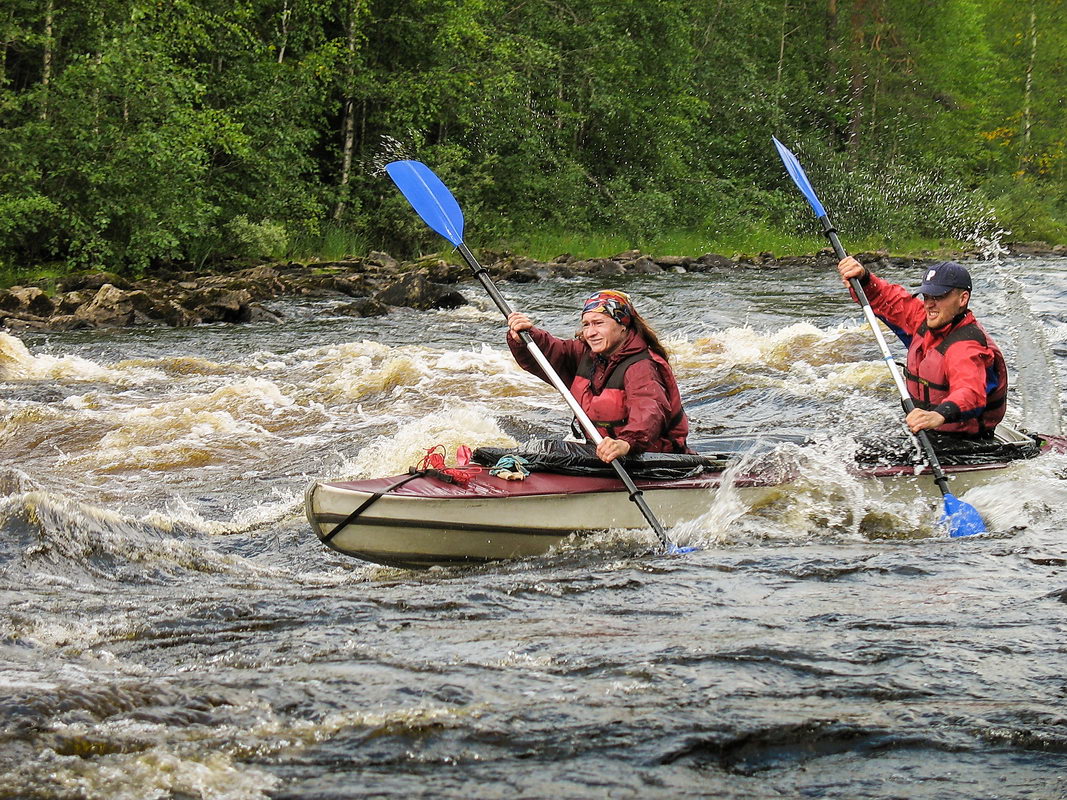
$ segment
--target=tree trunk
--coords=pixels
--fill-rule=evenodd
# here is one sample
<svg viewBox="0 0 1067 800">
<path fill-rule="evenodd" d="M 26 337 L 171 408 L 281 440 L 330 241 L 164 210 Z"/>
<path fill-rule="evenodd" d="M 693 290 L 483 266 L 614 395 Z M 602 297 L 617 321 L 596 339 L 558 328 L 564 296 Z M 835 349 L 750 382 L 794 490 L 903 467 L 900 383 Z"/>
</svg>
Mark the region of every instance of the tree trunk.
<svg viewBox="0 0 1067 800">
<path fill-rule="evenodd" d="M 290 18 L 292 13 L 287 0 L 284 4 L 281 16 L 280 31 L 280 42 L 277 59 L 278 64 L 283 63 L 287 45 Z"/>
<path fill-rule="evenodd" d="M 338 199 L 333 214 L 334 221 L 340 221 L 345 210 L 347 192 L 350 182 L 355 140 L 355 102 L 353 85 L 355 73 L 355 59 L 357 47 L 357 28 L 359 16 L 359 2 L 353 6 L 346 24 L 346 46 L 348 58 L 345 69 L 345 98 L 342 123 L 342 159 L 338 191 Z"/>
<path fill-rule="evenodd" d="M 1037 45 L 1037 21 L 1035 3 L 1031 0 L 1030 5 L 1029 35 L 1030 51 L 1025 76 L 1022 116 L 1022 144 L 1020 150 L 1020 168 L 1024 168 L 1030 154 L 1032 118 L 1032 104 L 1033 76 Z"/>
<path fill-rule="evenodd" d="M 824 52 L 825 56 L 822 79 L 823 85 L 823 94 L 826 99 L 826 106 L 829 116 L 833 117 L 833 110 L 837 103 L 838 57 L 839 53 L 838 30 L 838 0 L 827 0 L 825 20 Z M 839 141 L 836 126 L 831 124 L 827 126 L 831 137 L 829 143 L 832 147 L 836 147 Z"/>
<path fill-rule="evenodd" d="M 783 73 L 786 33 L 786 26 L 788 6 L 788 0 L 783 0 L 779 36 L 779 50 L 776 75 L 776 80 L 780 88 Z"/>
<path fill-rule="evenodd" d="M 864 114 L 864 95 L 866 87 L 864 48 L 864 31 L 866 0 L 855 0 L 850 18 L 850 71 L 848 147 L 850 162 L 854 168 L 858 162 Z"/>
<path fill-rule="evenodd" d="M 46 121 L 48 117 L 48 96 L 52 73 L 53 47 L 54 0 L 46 0 L 44 12 L 43 46 L 42 61 L 42 71 L 41 84 L 43 89 L 40 112 L 40 118 Z"/>
<path fill-rule="evenodd" d="M 0 41 L 0 91 L 4 88 L 7 82 L 6 73 L 7 51 L 11 42 L 5 38 L 3 41 Z M 9 10 L 7 17 L 6 24 L 9 25 L 12 31 L 14 30 L 14 10 Z"/>
<path fill-rule="evenodd" d="M 782 107 L 784 99 L 782 88 L 782 81 L 784 68 L 786 37 L 795 31 L 787 31 L 786 27 L 789 8 L 789 0 L 783 0 L 779 36 L 779 49 L 776 73 L 775 108 L 775 118 L 774 123 L 776 128 L 780 128 L 782 117 Z"/>
</svg>

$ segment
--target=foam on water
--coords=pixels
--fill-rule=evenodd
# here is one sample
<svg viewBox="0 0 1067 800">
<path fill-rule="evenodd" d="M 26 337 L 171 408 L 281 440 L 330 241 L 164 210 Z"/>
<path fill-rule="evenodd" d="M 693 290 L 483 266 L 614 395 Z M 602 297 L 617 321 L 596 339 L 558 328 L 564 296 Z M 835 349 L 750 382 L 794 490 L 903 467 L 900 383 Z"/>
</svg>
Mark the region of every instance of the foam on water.
<svg viewBox="0 0 1067 800">
<path fill-rule="evenodd" d="M 157 380 L 165 377 L 160 371 L 139 366 L 130 368 L 114 367 L 104 367 L 90 360 L 74 356 L 57 357 L 45 354 L 33 355 L 21 340 L 7 333 L 0 332 L 0 380 L 13 381 L 36 381 L 45 380 L 112 383 L 118 385 L 128 385 L 147 380 Z"/>
<path fill-rule="evenodd" d="M 1011 467 L 1007 474 L 964 492 L 959 498 L 978 509 L 990 531 L 1002 533 L 1025 528 L 1058 516 L 1067 505 L 1067 454 L 1049 453 L 1028 461 L 1018 462 Z"/>
<path fill-rule="evenodd" d="M 867 355 L 872 340 L 867 326 L 845 326 L 824 330 L 808 323 L 797 323 L 773 332 L 762 331 L 750 327 L 730 328 L 712 336 L 702 336 L 690 342 L 671 341 L 671 350 L 675 368 L 680 379 L 701 375 L 710 370 L 729 369 L 736 374 L 744 372 L 750 379 L 762 375 L 781 375 L 780 385 L 792 379 L 800 379 L 806 387 L 810 377 L 819 376 L 837 381 L 851 382 L 871 389 L 876 384 L 893 385 L 888 371 L 881 361 L 857 363 L 847 360 Z M 875 376 L 882 376 L 882 380 L 874 381 Z"/>
<path fill-rule="evenodd" d="M 703 548 L 735 542 L 745 535 L 737 523 L 752 510 L 751 505 L 742 499 L 736 485 L 737 478 L 753 469 L 765 457 L 748 453 L 723 472 L 720 486 L 714 490 L 714 498 L 709 510 L 695 519 L 681 523 L 672 528 L 669 535 L 672 541 L 679 546 L 697 546 Z"/>
<path fill-rule="evenodd" d="M 237 458 L 248 449 L 262 447 L 263 440 L 276 436 L 289 427 L 295 412 L 295 402 L 270 381 L 248 378 L 222 387 L 207 394 L 188 395 L 144 406 L 104 412 L 110 427 L 91 450 L 66 456 L 60 463 L 102 471 L 133 470 L 161 470 L 210 464 Z M 72 407 L 81 404 L 72 400 Z"/>
<path fill-rule="evenodd" d="M 1043 796 L 1062 787 L 1061 634 L 1047 622 L 1062 611 L 1064 458 L 1041 456 L 962 496 L 986 517 L 990 535 L 954 542 L 937 529 L 940 495 L 929 476 L 918 476 L 912 500 L 883 494 L 845 469 L 860 433 L 900 430 L 900 407 L 870 337 L 847 299 L 828 300 L 822 287 L 771 297 L 758 291 L 765 277 L 738 269 L 717 275 L 626 276 L 628 291 L 664 299 L 650 318 L 669 336 L 695 429 L 792 432 L 821 437 L 812 446 L 780 448 L 777 467 L 801 476 L 746 509 L 736 482 L 728 479 L 705 516 L 669 531 L 673 539 L 706 545 L 688 556 L 664 556 L 650 529 L 576 536 L 545 557 L 420 573 L 367 565 L 322 546 L 301 515 L 300 495 L 311 479 L 405 473 L 432 446 L 514 445 L 524 436 L 564 434 L 570 415 L 551 388 L 513 365 L 495 312 L 474 307 L 447 313 L 401 311 L 373 320 L 303 316 L 281 325 L 26 335 L 22 352 L 4 338 L 6 381 L 0 404 L 0 611 L 7 638 L 0 636 L 0 796 L 50 798 L 420 796 L 513 795 L 516 790 L 563 797 L 603 795 L 916 797 L 931 800 L 944 794 Z M 558 307 L 593 279 L 507 287 L 561 332 L 573 324 L 575 311 Z M 1062 292 L 1051 278 L 1045 289 L 1042 324 L 1055 342 Z M 766 466 L 743 461 L 728 477 Z M 184 445 L 209 461 L 181 458 Z"/>
<path fill-rule="evenodd" d="M 277 575 L 279 571 L 242 557 L 217 551 L 196 540 L 198 536 L 223 534 L 243 529 L 241 524 L 204 522 L 194 514 L 165 515 L 155 511 L 142 518 L 78 502 L 52 492 L 33 491 L 0 497 L 0 527 L 9 530 L 20 529 L 22 538 L 7 537 L 0 552 L 11 570 L 18 563 L 23 571 L 45 571 L 68 576 L 83 573 L 109 580 L 126 580 L 136 575 L 148 581 L 159 580 L 152 575 L 167 573 L 177 576 L 202 572 L 244 575 Z M 293 501 L 280 501 L 289 510 Z"/>
<path fill-rule="evenodd" d="M 86 752 L 68 755 L 44 751 L 31 763 L 18 768 L 0 781 L 0 788 L 16 796 L 28 786 L 44 789 L 35 774 L 46 773 L 51 790 L 91 800 L 162 800 L 179 796 L 200 798 L 204 800 L 267 800 L 279 780 L 263 770 L 237 764 L 226 754 L 183 755 L 162 747 L 151 747 L 140 752 L 99 755 L 94 758 L 85 758 L 86 754 L 92 754 L 93 742 L 85 741 Z M 78 742 L 72 741 L 69 746 L 76 747 Z"/>
<path fill-rule="evenodd" d="M 503 432 L 489 409 L 477 404 L 457 403 L 438 412 L 428 414 L 404 424 L 392 434 L 370 442 L 342 465 L 341 474 L 335 477 L 353 479 L 401 474 L 422 461 L 428 449 L 438 445 L 443 446 L 447 463 L 454 466 L 456 449 L 460 446 L 514 447 L 519 443 Z"/>
</svg>

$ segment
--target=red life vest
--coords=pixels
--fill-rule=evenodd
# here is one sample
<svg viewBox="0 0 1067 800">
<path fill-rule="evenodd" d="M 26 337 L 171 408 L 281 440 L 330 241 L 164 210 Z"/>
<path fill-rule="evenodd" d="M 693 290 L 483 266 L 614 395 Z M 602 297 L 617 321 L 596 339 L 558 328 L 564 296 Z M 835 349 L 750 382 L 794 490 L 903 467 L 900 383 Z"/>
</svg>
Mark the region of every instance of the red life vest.
<svg viewBox="0 0 1067 800">
<path fill-rule="evenodd" d="M 946 423 L 938 428 L 939 432 L 973 435 L 983 435 L 992 431 L 1005 415 L 1008 380 L 1006 364 L 1002 353 L 980 324 L 968 313 L 959 324 L 937 341 L 940 331 L 930 331 L 924 321 L 912 339 L 904 374 L 907 391 L 917 407 L 926 410 L 933 410 L 948 396 L 949 387 L 945 361 L 946 353 L 953 344 L 963 341 L 974 341 L 993 352 L 994 364 L 987 369 L 985 390 L 987 403 L 977 409 L 965 410 L 960 420 Z"/>
<path fill-rule="evenodd" d="M 688 431 L 688 421 L 681 404 L 680 395 L 667 363 L 662 357 L 647 348 L 620 361 L 611 369 L 600 391 L 595 393 L 592 383 L 595 369 L 595 364 L 592 354 L 587 351 L 581 356 L 570 388 L 573 395 L 602 436 L 616 438 L 616 428 L 623 426 L 628 421 L 627 400 L 624 388 L 625 374 L 628 368 L 639 361 L 651 359 L 657 364 L 664 379 L 668 402 L 673 413 L 670 419 L 666 420 L 658 441 L 649 447 L 649 452 L 689 452 L 686 442 Z M 580 427 L 575 425 L 576 432 L 580 432 Z"/>
</svg>

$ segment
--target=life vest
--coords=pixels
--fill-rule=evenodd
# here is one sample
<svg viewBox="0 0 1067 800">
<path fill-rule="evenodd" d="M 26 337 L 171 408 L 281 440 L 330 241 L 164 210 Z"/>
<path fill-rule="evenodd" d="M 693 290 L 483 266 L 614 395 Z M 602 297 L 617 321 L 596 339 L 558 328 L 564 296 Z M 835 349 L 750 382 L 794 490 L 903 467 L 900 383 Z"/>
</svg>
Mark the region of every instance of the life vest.
<svg viewBox="0 0 1067 800">
<path fill-rule="evenodd" d="M 962 341 L 974 341 L 991 350 L 994 358 L 993 363 L 987 370 L 985 381 L 986 404 L 978 408 L 962 411 L 962 419 L 952 422 L 947 422 L 938 428 L 938 432 L 971 435 L 984 435 L 991 432 L 1005 415 L 1008 380 L 1006 364 L 1002 353 L 978 322 L 971 317 L 969 321 L 964 322 L 951 330 L 933 347 L 929 347 L 931 332 L 924 321 L 912 339 L 904 372 L 907 391 L 917 407 L 926 410 L 933 410 L 947 397 L 949 390 L 945 361 L 946 353 L 952 345 Z"/>
<path fill-rule="evenodd" d="M 600 391 L 596 393 L 592 383 L 596 366 L 592 353 L 587 351 L 581 356 L 570 388 L 573 395 L 602 436 L 616 438 L 616 430 L 628 421 L 627 400 L 624 388 L 626 370 L 634 364 L 647 359 L 654 360 L 664 377 L 670 375 L 669 366 L 663 358 L 647 348 L 620 361 L 609 372 Z M 650 446 L 650 452 L 689 452 L 686 443 L 688 426 L 676 384 L 673 380 L 665 380 L 668 401 L 673 412 L 672 416 L 665 424 L 659 435 L 659 446 Z M 584 434 L 575 420 L 574 432 Z"/>
</svg>

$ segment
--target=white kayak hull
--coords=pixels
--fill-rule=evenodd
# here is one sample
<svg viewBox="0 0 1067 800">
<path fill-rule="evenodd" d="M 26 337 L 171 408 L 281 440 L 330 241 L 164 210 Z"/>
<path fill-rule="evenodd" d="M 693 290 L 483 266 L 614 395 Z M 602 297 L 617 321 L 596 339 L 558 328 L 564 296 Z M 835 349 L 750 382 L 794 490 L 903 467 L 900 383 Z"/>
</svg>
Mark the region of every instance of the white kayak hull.
<svg viewBox="0 0 1067 800">
<path fill-rule="evenodd" d="M 482 471 L 473 472 L 465 486 L 432 476 L 403 476 L 355 481 L 314 482 L 304 496 L 307 516 L 319 540 L 338 551 L 374 563 L 409 568 L 509 559 L 541 555 L 571 535 L 611 529 L 648 530 L 648 523 L 617 479 L 534 472 L 522 481 L 506 481 Z M 722 472 L 709 472 L 690 478 L 661 481 L 636 481 L 650 508 L 667 529 L 698 518 L 713 508 L 723 479 Z M 940 496 L 928 470 L 917 473 L 913 467 L 886 467 L 859 471 L 859 476 L 877 481 L 888 497 Z M 750 507 L 759 507 L 779 499 L 792 481 L 745 473 L 728 478 L 731 491 Z M 956 496 L 1005 472 L 1013 464 L 1001 463 L 944 467 Z"/>
</svg>

